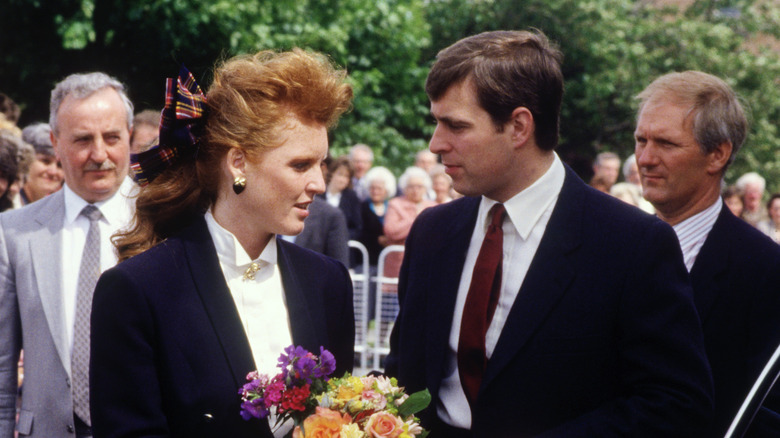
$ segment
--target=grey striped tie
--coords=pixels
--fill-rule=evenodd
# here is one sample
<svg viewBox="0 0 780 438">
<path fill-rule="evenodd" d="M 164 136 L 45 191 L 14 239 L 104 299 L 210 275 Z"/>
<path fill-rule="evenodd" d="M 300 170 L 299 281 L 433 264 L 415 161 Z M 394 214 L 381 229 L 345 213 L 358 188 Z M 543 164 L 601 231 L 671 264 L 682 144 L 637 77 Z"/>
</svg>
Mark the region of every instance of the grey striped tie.
<svg viewBox="0 0 780 438">
<path fill-rule="evenodd" d="M 93 205 L 87 205 L 80 213 L 89 219 L 90 223 L 79 271 L 74 328 L 74 338 L 71 359 L 73 402 L 75 414 L 88 425 L 91 425 L 89 406 L 89 370 L 90 348 L 90 320 L 92 301 L 94 289 L 100 274 L 100 235 L 98 222 L 102 215 L 100 211 Z"/>
</svg>

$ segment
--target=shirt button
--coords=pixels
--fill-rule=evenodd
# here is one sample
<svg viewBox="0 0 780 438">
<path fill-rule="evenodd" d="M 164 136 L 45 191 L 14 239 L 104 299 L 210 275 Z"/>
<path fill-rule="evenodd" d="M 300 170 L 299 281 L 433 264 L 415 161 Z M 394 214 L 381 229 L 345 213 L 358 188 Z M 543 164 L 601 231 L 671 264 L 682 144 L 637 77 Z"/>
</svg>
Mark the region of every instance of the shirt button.
<svg viewBox="0 0 780 438">
<path fill-rule="evenodd" d="M 203 415 L 203 421 L 207 423 L 212 423 L 214 420 L 213 414 L 207 413 Z"/>
<path fill-rule="evenodd" d="M 68 424 L 66 428 L 68 433 L 74 433 L 74 426 L 70 424 Z"/>
</svg>

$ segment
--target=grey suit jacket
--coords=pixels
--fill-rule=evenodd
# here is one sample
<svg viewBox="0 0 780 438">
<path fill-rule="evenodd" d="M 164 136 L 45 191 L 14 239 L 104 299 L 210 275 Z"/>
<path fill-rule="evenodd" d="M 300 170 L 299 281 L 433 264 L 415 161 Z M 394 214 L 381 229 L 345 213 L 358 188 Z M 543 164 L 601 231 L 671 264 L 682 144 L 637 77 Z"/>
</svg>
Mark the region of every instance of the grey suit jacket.
<svg viewBox="0 0 780 438">
<path fill-rule="evenodd" d="M 349 267 L 349 249 L 348 244 L 349 238 L 346 219 L 340 209 L 332 206 L 320 197 L 315 197 L 309 208 L 310 215 L 306 218 L 303 231 L 295 238 L 295 244 L 320 253 L 335 259 Z"/>
<path fill-rule="evenodd" d="M 24 396 L 17 427 L 21 436 L 56 438 L 73 437 L 73 410 L 70 386 L 70 354 L 65 325 L 60 281 L 62 232 L 65 211 L 64 194 L 62 190 L 22 209 L 9 211 L 0 215 L 0 438 L 13 438 L 14 420 L 17 389 L 17 365 L 20 349 L 25 348 Z"/>
</svg>

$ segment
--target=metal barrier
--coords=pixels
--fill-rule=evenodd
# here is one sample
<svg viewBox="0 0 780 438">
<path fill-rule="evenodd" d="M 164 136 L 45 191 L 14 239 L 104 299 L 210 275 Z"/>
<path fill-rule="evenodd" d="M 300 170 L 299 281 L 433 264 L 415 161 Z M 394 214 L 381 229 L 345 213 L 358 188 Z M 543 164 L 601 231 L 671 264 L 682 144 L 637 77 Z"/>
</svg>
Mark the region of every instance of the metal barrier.
<svg viewBox="0 0 780 438">
<path fill-rule="evenodd" d="M 356 365 L 360 368 L 356 372 L 360 371 L 361 373 L 366 372 L 370 353 L 368 345 L 369 309 L 370 280 L 369 261 L 368 253 L 366 247 L 358 241 L 351 240 L 348 242 L 350 251 L 355 250 L 359 252 L 361 256 L 361 263 L 357 267 L 349 270 L 353 286 L 353 300 L 355 323 L 355 353 L 360 357 L 356 359 Z"/>
<path fill-rule="evenodd" d="M 377 274 L 375 278 L 377 285 L 376 289 L 375 318 L 368 345 L 371 351 L 373 369 L 381 370 L 383 357 L 389 353 L 389 338 L 399 310 L 397 291 L 399 271 L 404 250 L 404 245 L 392 245 L 383 249 L 379 256 Z"/>
</svg>

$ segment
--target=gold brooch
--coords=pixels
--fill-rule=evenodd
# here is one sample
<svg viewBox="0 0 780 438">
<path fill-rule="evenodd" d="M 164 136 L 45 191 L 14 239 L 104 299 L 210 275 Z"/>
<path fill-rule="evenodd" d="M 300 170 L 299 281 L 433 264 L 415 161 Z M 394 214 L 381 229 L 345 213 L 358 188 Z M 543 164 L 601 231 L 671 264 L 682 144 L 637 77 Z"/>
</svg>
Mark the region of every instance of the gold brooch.
<svg viewBox="0 0 780 438">
<path fill-rule="evenodd" d="M 258 263 L 253 262 L 246 270 L 243 275 L 243 280 L 254 280 L 256 272 L 260 269 L 260 267 Z"/>
</svg>

